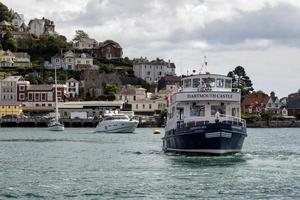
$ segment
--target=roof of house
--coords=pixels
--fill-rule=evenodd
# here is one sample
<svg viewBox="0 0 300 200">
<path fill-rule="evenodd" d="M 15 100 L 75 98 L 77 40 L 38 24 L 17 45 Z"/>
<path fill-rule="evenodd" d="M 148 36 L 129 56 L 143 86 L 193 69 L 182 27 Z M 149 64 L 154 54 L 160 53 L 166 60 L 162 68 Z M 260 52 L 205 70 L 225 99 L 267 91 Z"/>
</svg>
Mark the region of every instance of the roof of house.
<svg viewBox="0 0 300 200">
<path fill-rule="evenodd" d="M 259 104 L 260 104 L 262 103 L 266 105 L 267 104 L 269 100 L 269 96 L 266 94 L 262 92 L 258 91 L 259 92 L 253 92 L 252 94 L 245 96 L 244 101 L 243 99 L 242 105 Z"/>
<path fill-rule="evenodd" d="M 80 82 L 76 80 L 77 79 L 71 78 L 66 81 L 67 82 Z"/>
<path fill-rule="evenodd" d="M 0 22 L 0 26 L 10 26 L 12 25 L 8 22 L 4 20 Z"/>
<path fill-rule="evenodd" d="M 122 48 L 119 43 L 116 42 L 112 40 L 106 40 L 106 41 L 99 43 L 99 47 L 103 47 L 109 45 L 113 46 L 115 48 Z"/>
<path fill-rule="evenodd" d="M 30 55 L 28 53 L 24 52 L 15 52 L 17 53 L 12 53 L 14 54 L 16 58 L 30 58 Z"/>
<path fill-rule="evenodd" d="M 9 76 L 4 79 L 1 81 L 21 81 L 25 79 L 21 76 Z"/>
<path fill-rule="evenodd" d="M 290 109 L 300 109 L 300 97 L 295 97 L 293 98 L 288 98 L 287 104 L 287 108 Z"/>
</svg>

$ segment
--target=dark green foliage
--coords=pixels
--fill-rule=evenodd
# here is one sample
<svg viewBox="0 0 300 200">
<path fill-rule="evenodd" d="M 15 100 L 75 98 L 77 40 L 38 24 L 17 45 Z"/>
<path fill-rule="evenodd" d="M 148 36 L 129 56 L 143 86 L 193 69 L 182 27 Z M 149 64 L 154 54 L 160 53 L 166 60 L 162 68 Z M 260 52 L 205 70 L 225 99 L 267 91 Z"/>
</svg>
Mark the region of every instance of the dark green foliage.
<svg viewBox="0 0 300 200">
<path fill-rule="evenodd" d="M 252 123 L 259 120 L 260 118 L 255 114 L 242 114 L 242 119 L 245 119 L 247 123 Z"/>
<path fill-rule="evenodd" d="M 13 17 L 13 13 L 11 9 L 10 11 L 7 6 L 6 6 L 2 3 L 0 1 L 0 22 L 4 20 L 8 22 L 11 22 Z"/>
<path fill-rule="evenodd" d="M 270 121 L 272 118 L 272 113 L 267 111 L 268 112 L 264 112 L 260 113 L 261 119 L 265 121 Z"/>
<path fill-rule="evenodd" d="M 104 88 L 104 95 L 111 96 L 115 96 L 115 95 L 118 91 L 118 87 L 114 84 L 106 84 Z"/>
<path fill-rule="evenodd" d="M 241 90 L 242 100 L 244 96 L 248 95 L 254 90 L 252 86 L 253 85 L 251 80 L 250 79 L 247 75 L 244 68 L 241 66 L 237 66 L 234 70 L 229 72 L 227 76 L 232 78 L 233 87 L 236 88 L 240 88 Z"/>
<path fill-rule="evenodd" d="M 50 60 L 54 55 L 69 50 L 71 47 L 67 40 L 65 36 L 51 36 L 48 34 L 42 34 L 39 39 L 36 39 L 32 37 L 17 40 L 18 44 L 18 51 L 22 52 L 26 52 L 30 54 L 32 60 L 37 60 L 41 63 L 46 60 Z"/>
<path fill-rule="evenodd" d="M 167 109 L 161 109 L 159 114 L 155 119 L 158 127 L 163 127 L 166 121 L 167 115 Z"/>
<path fill-rule="evenodd" d="M 3 50 L 11 50 L 9 51 L 15 52 L 17 49 L 17 41 L 15 40 L 10 32 L 7 32 L 4 36 L 4 37 L 1 43 Z"/>
</svg>

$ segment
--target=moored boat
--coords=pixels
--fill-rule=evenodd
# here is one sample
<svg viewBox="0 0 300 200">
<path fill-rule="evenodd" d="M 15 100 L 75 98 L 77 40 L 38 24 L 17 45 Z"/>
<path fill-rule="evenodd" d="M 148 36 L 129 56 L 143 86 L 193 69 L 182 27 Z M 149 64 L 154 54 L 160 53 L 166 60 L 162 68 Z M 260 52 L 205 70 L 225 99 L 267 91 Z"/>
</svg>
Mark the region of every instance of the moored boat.
<svg viewBox="0 0 300 200">
<path fill-rule="evenodd" d="M 137 127 L 138 125 L 138 121 L 124 114 L 112 113 L 114 112 L 105 114 L 103 119 L 98 124 L 96 128 L 96 132 L 115 133 L 133 133 Z"/>
</svg>

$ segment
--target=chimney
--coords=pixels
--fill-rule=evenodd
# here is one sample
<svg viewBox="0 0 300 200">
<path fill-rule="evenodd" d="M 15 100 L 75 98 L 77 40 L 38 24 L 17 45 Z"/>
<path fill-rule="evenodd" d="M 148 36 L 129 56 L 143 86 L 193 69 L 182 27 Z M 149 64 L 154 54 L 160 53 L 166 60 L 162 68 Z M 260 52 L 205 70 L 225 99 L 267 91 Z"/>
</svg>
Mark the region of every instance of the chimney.
<svg viewBox="0 0 300 200">
<path fill-rule="evenodd" d="M 275 97 L 275 92 L 273 90 L 270 94 L 271 97 Z"/>
</svg>

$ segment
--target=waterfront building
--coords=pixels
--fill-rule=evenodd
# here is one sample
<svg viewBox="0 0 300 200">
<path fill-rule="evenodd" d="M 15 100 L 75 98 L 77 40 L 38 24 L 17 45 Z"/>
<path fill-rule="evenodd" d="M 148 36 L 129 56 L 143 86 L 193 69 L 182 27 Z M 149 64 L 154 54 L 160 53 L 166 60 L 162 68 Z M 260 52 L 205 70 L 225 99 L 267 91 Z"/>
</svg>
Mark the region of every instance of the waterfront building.
<svg viewBox="0 0 300 200">
<path fill-rule="evenodd" d="M 252 94 L 245 96 L 241 106 L 243 115 L 244 114 L 257 114 L 266 110 L 266 106 L 269 100 L 269 96 L 261 91 L 256 91 L 258 92 L 253 92 Z"/>
<path fill-rule="evenodd" d="M 275 93 L 273 90 L 270 94 L 269 100 L 268 101 L 266 105 L 266 110 L 272 112 L 274 114 L 281 114 L 281 106 L 279 98 L 276 95 L 275 97 Z"/>
<path fill-rule="evenodd" d="M 5 101 L 4 103 L 4 101 L 0 101 L 0 118 L 7 115 L 12 115 L 19 116 L 22 112 L 22 107 L 20 103 L 16 102 Z"/>
<path fill-rule="evenodd" d="M 54 22 L 50 20 L 43 17 L 42 19 L 37 19 L 37 18 L 30 20 L 28 25 L 30 33 L 35 35 L 39 37 L 41 35 L 45 33 L 52 35 L 56 34 L 55 33 L 55 27 Z"/>
<path fill-rule="evenodd" d="M 175 74 L 175 64 L 170 62 L 170 60 L 167 62 L 162 59 L 157 58 L 156 60 L 153 60 L 149 62 L 147 58 L 142 58 L 138 60 L 137 60 L 135 64 L 133 66 L 134 75 L 146 81 L 151 84 L 154 83 L 158 83 L 159 80 L 163 77 L 170 75 L 170 76 L 174 76 Z"/>
<path fill-rule="evenodd" d="M 66 83 L 68 95 L 68 98 L 72 99 L 74 98 L 78 98 L 79 96 L 79 81 L 75 80 L 77 79 L 71 78 L 67 80 Z"/>
<path fill-rule="evenodd" d="M 131 102 L 132 108 L 132 110 L 136 116 L 152 116 L 156 114 L 159 114 L 161 110 L 165 109 L 167 106 L 167 99 L 163 98 L 159 98 L 161 99 L 150 100 L 152 99 L 141 99 Z"/>
<path fill-rule="evenodd" d="M 74 113 L 86 113 L 87 118 L 99 118 L 100 115 L 104 114 L 106 110 L 121 110 L 123 107 L 124 102 L 123 101 L 119 101 L 115 100 L 117 101 L 77 101 L 71 102 L 73 101 L 59 103 L 59 110 L 61 118 L 65 118 L 70 119 L 73 112 Z"/>
<path fill-rule="evenodd" d="M 147 97 L 146 93 L 146 89 L 144 88 L 138 87 L 137 89 L 135 86 L 131 85 L 126 85 L 120 88 L 122 89 L 115 95 L 117 100 L 122 100 L 129 103 L 137 100 L 144 99 Z"/>
<path fill-rule="evenodd" d="M 19 96 L 18 101 L 22 103 L 23 109 L 25 111 L 50 111 L 54 110 L 55 104 L 55 86 L 51 84 L 52 85 L 29 85 L 29 84 L 25 86 L 25 90 L 21 88 L 24 87 L 24 84 L 19 84 L 18 86 Z M 58 101 L 62 103 L 65 99 L 66 95 L 65 90 L 66 92 L 66 86 L 64 85 L 57 85 L 57 93 Z M 22 93 L 19 91 L 23 91 Z"/>
<path fill-rule="evenodd" d="M 291 116 L 299 116 L 300 114 L 300 95 L 297 93 L 293 93 L 295 94 L 291 94 L 288 96 L 287 105 L 288 115 Z"/>
<path fill-rule="evenodd" d="M 27 83 L 23 77 L 21 76 L 8 76 L 0 81 L 0 101 L 3 102 L 7 101 L 12 102 L 17 102 L 17 86 L 18 84 Z"/>
</svg>

